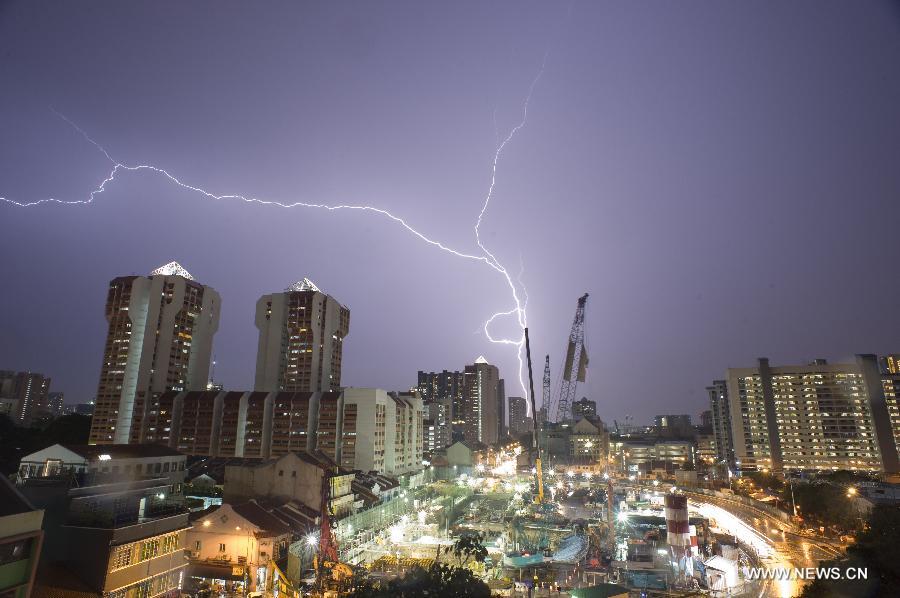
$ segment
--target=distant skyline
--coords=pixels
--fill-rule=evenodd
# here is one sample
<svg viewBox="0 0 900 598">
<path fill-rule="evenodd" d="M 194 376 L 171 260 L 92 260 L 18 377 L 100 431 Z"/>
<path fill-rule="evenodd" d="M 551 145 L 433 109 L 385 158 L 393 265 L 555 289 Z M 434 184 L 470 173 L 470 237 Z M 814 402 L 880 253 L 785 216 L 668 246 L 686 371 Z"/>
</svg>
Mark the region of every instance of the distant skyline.
<svg viewBox="0 0 900 598">
<path fill-rule="evenodd" d="M 891 2 L 626 3 L 458 3 L 425 7 L 415 3 L 247 6 L 236 2 L 134 4 L 6 1 L 0 9 L 0 196 L 25 202 L 44 198 L 85 199 L 111 169 L 106 158 L 52 111 L 66 115 L 124 164 L 153 164 L 204 190 L 291 203 L 364 204 L 386 209 L 445 246 L 478 255 L 473 228 L 491 181 L 494 149 L 521 120 L 523 102 L 546 56 L 543 73 L 530 98 L 527 123 L 503 151 L 481 232 L 483 242 L 526 288 L 537 392 L 545 354 L 550 353 L 555 392 L 576 300 L 587 291 L 586 340 L 590 361 L 587 383 L 577 393 L 596 401 L 600 418 L 646 422 L 659 413 L 698 413 L 707 407 L 706 386 L 729 368 L 751 366 L 763 355 L 776 364 L 849 360 L 855 354 L 900 351 L 895 317 L 900 284 L 891 267 L 899 242 L 891 217 L 899 194 L 900 12 Z M 480 355 L 499 367 L 509 396 L 517 396 L 515 350 L 489 343 L 480 330 L 485 318 L 513 307 L 504 279 L 484 263 L 449 256 L 380 214 L 280 208 L 204 198 L 149 171 L 120 172 L 90 206 L 0 206 L 0 368 L 43 372 L 70 403 L 88 401 L 96 392 L 106 328 L 103 313 L 108 280 L 176 261 L 222 296 L 221 323 L 214 342 L 216 381 L 232 389 L 252 388 L 257 340 L 253 309 L 258 298 L 306 277 L 352 310 L 350 332 L 344 343 L 343 383 L 397 390 L 415 386 L 417 371 L 460 370 Z M 515 326 L 498 322 L 496 334 L 516 334 Z"/>
</svg>

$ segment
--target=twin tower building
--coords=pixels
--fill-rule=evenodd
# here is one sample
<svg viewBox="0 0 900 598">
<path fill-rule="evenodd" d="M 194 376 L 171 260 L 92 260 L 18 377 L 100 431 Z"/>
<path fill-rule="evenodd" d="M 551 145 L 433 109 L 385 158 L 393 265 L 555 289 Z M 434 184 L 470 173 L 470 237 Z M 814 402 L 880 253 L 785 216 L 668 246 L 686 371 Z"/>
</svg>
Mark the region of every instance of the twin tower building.
<svg viewBox="0 0 900 598">
<path fill-rule="evenodd" d="M 124 276 L 111 280 L 106 303 L 106 318 L 109 324 L 90 435 L 90 444 L 162 442 L 179 449 L 186 442 L 193 445 L 185 452 L 216 453 L 212 443 L 221 442 L 220 436 L 229 436 L 225 430 L 214 430 L 229 397 L 246 420 L 248 404 L 261 403 L 269 396 L 294 401 L 302 394 L 306 401 L 318 401 L 321 396 L 337 394 L 341 380 L 342 343 L 349 330 L 349 310 L 305 278 L 282 292 L 261 296 L 256 305 L 255 323 L 260 332 L 253 392 L 232 393 L 210 390 L 213 337 L 218 328 L 221 300 L 217 291 L 196 281 L 179 263 L 171 262 L 145 276 Z M 258 456 L 269 456 L 266 449 L 259 449 L 264 431 L 260 430 L 260 438 L 256 440 Z M 197 447 L 197 435 L 207 437 L 205 446 Z M 217 410 L 221 413 L 194 414 L 190 411 Z M 173 427 L 184 428 L 189 421 L 194 429 L 173 431 Z M 245 420 L 242 428 L 253 427 Z"/>
</svg>

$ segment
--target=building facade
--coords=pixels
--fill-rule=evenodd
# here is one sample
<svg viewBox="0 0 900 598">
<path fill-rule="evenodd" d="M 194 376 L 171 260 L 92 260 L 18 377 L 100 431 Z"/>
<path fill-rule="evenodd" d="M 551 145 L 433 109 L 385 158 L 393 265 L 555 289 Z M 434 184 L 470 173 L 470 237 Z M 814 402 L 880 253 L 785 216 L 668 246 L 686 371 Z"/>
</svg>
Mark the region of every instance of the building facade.
<svg viewBox="0 0 900 598">
<path fill-rule="evenodd" d="M 706 388 L 710 403 L 711 425 L 713 432 L 717 462 L 729 464 L 734 464 L 734 447 L 731 424 L 731 415 L 728 397 L 728 388 L 726 380 L 716 380 Z"/>
<path fill-rule="evenodd" d="M 76 478 L 81 485 L 148 479 L 164 479 L 168 481 L 168 493 L 178 495 L 182 493 L 185 476 L 186 456 L 178 451 L 159 445 L 152 444 L 138 445 L 91 445 L 55 444 L 21 458 L 17 479 L 21 484 L 30 479 L 49 479 L 65 476 Z"/>
<path fill-rule="evenodd" d="M 668 437 L 688 438 L 693 435 L 693 429 L 691 416 L 687 414 L 678 414 L 676 415 L 657 415 L 654 419 L 654 426 L 660 435 Z"/>
<path fill-rule="evenodd" d="M 569 463 L 575 465 L 588 466 L 593 469 L 606 469 L 609 446 L 609 438 L 604 427 L 601 422 L 581 417 L 571 427 L 569 433 Z"/>
<path fill-rule="evenodd" d="M 5 598 L 29 598 L 34 583 L 43 537 L 42 527 L 44 512 L 31 505 L 4 476 L 0 476 L 0 504 L 4 505 L 0 513 L 0 594 Z"/>
<path fill-rule="evenodd" d="M 464 372 L 444 370 L 440 372 L 429 372 L 419 371 L 416 389 L 419 393 L 426 408 L 426 419 L 432 420 L 429 425 L 433 427 L 434 442 L 426 443 L 426 449 L 431 451 L 444 448 L 453 442 L 454 427 L 460 428 L 461 423 L 462 401 L 464 386 Z"/>
<path fill-rule="evenodd" d="M 610 442 L 613 458 L 613 466 L 629 474 L 636 473 L 646 473 L 656 470 L 672 471 L 693 466 L 695 462 L 695 449 L 692 441 L 667 439 L 620 439 Z"/>
<path fill-rule="evenodd" d="M 461 422 L 465 440 L 470 443 L 478 442 L 488 445 L 497 443 L 499 439 L 499 421 L 500 413 L 499 408 L 500 380 L 499 371 L 497 367 L 488 363 L 484 357 L 479 357 L 474 364 L 465 366 Z"/>
<path fill-rule="evenodd" d="M 104 598 L 153 597 L 178 594 L 182 587 L 186 564 L 184 552 L 188 515 L 179 497 L 170 496 L 167 479 L 146 479 L 105 483 L 81 487 L 72 483 L 72 478 L 59 477 L 54 480 L 27 478 L 18 488 L 32 504 L 45 510 L 44 528 L 45 536 L 41 559 L 57 568 L 52 576 L 37 576 L 36 585 L 41 595 L 66 595 L 74 580 L 88 592 L 78 594 L 100 596 Z"/>
<path fill-rule="evenodd" d="M 240 577 L 245 581 L 244 592 L 266 589 L 269 564 L 286 556 L 291 539 L 291 528 L 255 503 L 251 501 L 240 504 L 223 504 L 192 515 L 190 528 L 187 533 L 186 545 L 192 568 L 199 572 L 204 568 L 198 567 L 202 562 L 207 568 L 222 567 L 224 573 L 230 573 L 235 566 L 244 573 Z"/>
<path fill-rule="evenodd" d="M 397 476 L 422 469 L 425 429 L 424 407 L 419 393 L 389 393 L 381 389 L 348 387 L 343 390 L 341 433 L 341 449 L 337 463 L 349 470 L 357 470 Z"/>
<path fill-rule="evenodd" d="M 573 419 L 577 421 L 578 419 L 583 418 L 593 419 L 593 418 L 597 417 L 597 405 L 595 401 L 588 400 L 585 396 L 581 400 L 575 401 L 572 405 Z"/>
<path fill-rule="evenodd" d="M 0 371 L 0 399 L 6 403 L 5 413 L 16 424 L 22 426 L 28 426 L 41 411 L 49 409 L 48 397 L 51 379 L 39 373 L 10 371 Z"/>
<path fill-rule="evenodd" d="M 425 403 L 450 398 L 451 408 L 459 408 L 462 400 L 464 385 L 464 372 L 443 370 L 441 373 L 418 371 L 418 382 L 416 387 Z M 451 418 L 455 414 L 451 413 Z"/>
<path fill-rule="evenodd" d="M 509 429 L 511 434 L 518 435 L 532 431 L 526 428 L 527 410 L 527 404 L 525 399 L 521 397 L 509 397 Z"/>
<path fill-rule="evenodd" d="M 505 380 L 501 378 L 498 380 L 497 393 L 498 425 L 498 441 L 508 435 L 507 412 L 506 403 Z"/>
<path fill-rule="evenodd" d="M 317 512 L 321 512 L 323 483 L 329 483 L 330 513 L 335 517 L 343 517 L 351 512 L 354 498 L 351 486 L 354 479 L 353 472 L 340 469 L 335 462 L 320 453 L 311 453 L 302 451 L 289 453 L 276 459 L 271 459 L 260 462 L 244 462 L 237 460 L 228 463 L 224 468 L 224 492 L 223 499 L 226 503 L 237 504 L 255 499 L 282 502 L 296 501 Z"/>
<path fill-rule="evenodd" d="M 845 469 L 854 471 L 900 473 L 896 440 L 896 421 L 892 421 L 891 410 L 896 408 L 896 398 L 890 396 L 894 374 L 884 374 L 876 355 L 857 355 L 854 363 L 830 364 L 820 359 L 807 365 L 774 367 L 763 357 L 754 368 L 729 369 L 727 384 L 736 462 L 742 470 L 783 471 L 829 471 Z"/>
<path fill-rule="evenodd" d="M 697 426 L 695 430 L 694 440 L 695 444 L 695 455 L 698 466 L 700 464 L 707 468 L 711 467 L 719 461 L 716 449 L 716 443 L 712 427 Z"/>
<path fill-rule="evenodd" d="M 186 270 L 174 261 L 151 272 L 148 277 L 130 276 L 115 278 L 110 282 L 106 304 L 106 318 L 109 325 L 89 440 L 91 444 L 124 444 L 130 441 L 133 421 L 141 419 L 152 402 L 152 395 L 170 390 L 203 390 L 208 382 L 213 337 L 218 327 L 221 298 L 214 289 L 196 282 Z"/>
<path fill-rule="evenodd" d="M 432 453 L 450 445 L 452 441 L 452 400 L 448 397 L 438 399 L 433 399 L 428 402 L 423 401 L 425 414 L 425 434 L 424 447 L 425 451 Z"/>
<path fill-rule="evenodd" d="M 343 338 L 349 333 L 350 310 L 329 295 L 322 292 L 306 278 L 282 292 L 262 296 L 257 302 L 255 322 L 259 332 L 255 382 L 255 391 L 278 392 L 306 392 L 339 390 L 341 383 Z"/>
</svg>

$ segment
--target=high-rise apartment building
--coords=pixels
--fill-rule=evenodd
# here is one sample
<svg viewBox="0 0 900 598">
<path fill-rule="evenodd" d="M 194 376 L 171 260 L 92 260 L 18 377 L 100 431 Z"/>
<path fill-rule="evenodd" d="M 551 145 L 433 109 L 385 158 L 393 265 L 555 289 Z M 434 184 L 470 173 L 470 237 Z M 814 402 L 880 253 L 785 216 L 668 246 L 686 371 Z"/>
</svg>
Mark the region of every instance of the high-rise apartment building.
<svg viewBox="0 0 900 598">
<path fill-rule="evenodd" d="M 664 437 L 671 438 L 692 438 L 694 431 L 690 415 L 686 414 L 669 414 L 655 416 L 654 421 L 654 426 L 658 434 Z"/>
<path fill-rule="evenodd" d="M 262 296 L 257 303 L 255 321 L 259 334 L 254 390 L 270 392 L 317 392 L 339 390 L 341 383 L 342 348 L 344 338 L 349 332 L 350 310 L 322 291 L 305 278 L 282 292 Z"/>
<path fill-rule="evenodd" d="M 585 396 L 581 400 L 575 401 L 572 405 L 573 419 L 576 421 L 582 418 L 592 419 L 597 417 L 597 405 L 595 401 L 588 400 Z"/>
<path fill-rule="evenodd" d="M 497 367 L 488 363 L 483 356 L 477 359 L 474 364 L 465 366 L 461 421 L 465 440 L 469 442 L 480 442 L 487 445 L 495 444 L 499 439 L 499 404 L 500 380 L 499 371 Z"/>
<path fill-rule="evenodd" d="M 464 372 L 443 370 L 442 372 L 429 372 L 419 371 L 417 389 L 423 401 L 427 404 L 435 400 L 449 399 L 451 409 L 450 418 L 456 419 L 461 408 L 464 386 Z"/>
<path fill-rule="evenodd" d="M 888 354 L 879 358 L 879 362 L 881 367 L 882 373 L 886 375 L 900 374 L 900 354 Z"/>
<path fill-rule="evenodd" d="M 385 465 L 386 471 L 397 475 L 417 470 L 421 467 L 423 455 L 424 437 L 424 430 L 423 419 L 424 411 L 421 398 L 416 391 L 404 393 L 393 392 L 388 395 L 393 400 L 394 406 L 393 418 L 391 417 L 390 402 L 388 404 L 386 426 L 385 430 L 388 438 L 394 437 L 393 452 L 390 443 L 386 443 L 386 454 Z"/>
<path fill-rule="evenodd" d="M 10 371 L 0 371 L 0 399 L 5 400 L 8 404 L 7 414 L 17 425 L 28 426 L 41 409 L 46 409 L 48 402 L 48 395 L 51 379 L 39 373 Z"/>
<path fill-rule="evenodd" d="M 506 393 L 505 392 L 505 380 L 501 378 L 498 382 L 497 398 L 498 420 L 498 440 L 505 437 L 508 433 L 507 422 Z"/>
<path fill-rule="evenodd" d="M 711 425 L 713 432 L 717 462 L 725 462 L 732 465 L 734 459 L 734 447 L 731 424 L 731 416 L 729 404 L 727 382 L 723 380 L 714 380 L 711 385 L 706 388 L 710 401 Z"/>
<path fill-rule="evenodd" d="M 754 368 L 729 369 L 727 381 L 735 456 L 743 470 L 802 471 L 829 471 L 837 469 L 894 473 L 900 472 L 896 440 L 898 434 L 892 425 L 891 408 L 896 409 L 896 400 L 887 389 L 894 388 L 894 375 L 883 374 L 876 355 L 857 355 L 854 363 L 831 364 L 819 359 L 808 365 L 773 367 L 763 357 Z"/>
<path fill-rule="evenodd" d="M 509 429 L 511 434 L 516 435 L 523 434 L 530 431 L 526 429 L 527 407 L 526 400 L 521 397 L 509 397 Z"/>
<path fill-rule="evenodd" d="M 343 392 L 341 448 L 339 462 L 346 469 L 399 475 L 421 469 L 425 433 L 422 401 L 417 393 L 389 393 L 383 390 L 371 388 L 345 388 Z"/>
<path fill-rule="evenodd" d="M 462 401 L 464 386 L 464 372 L 444 370 L 440 372 L 429 372 L 419 371 L 416 389 L 421 397 L 425 406 L 427 419 L 431 420 L 429 424 L 431 430 L 425 449 L 431 451 L 444 448 L 452 443 L 453 428 L 461 426 Z"/>
<path fill-rule="evenodd" d="M 152 404 L 154 393 L 205 389 L 208 382 L 213 337 L 218 327 L 221 298 L 213 288 L 198 283 L 179 263 L 171 262 L 151 272 L 149 276 L 127 276 L 115 278 L 110 282 L 106 304 L 106 318 L 109 325 L 90 436 L 91 444 L 128 443 L 131 436 L 132 421 L 143 419 Z"/>
<path fill-rule="evenodd" d="M 393 415 L 393 399 L 384 390 L 365 388 L 346 388 L 344 392 L 343 417 L 344 423 L 342 441 L 341 464 L 344 468 L 366 472 L 375 471 L 383 474 L 385 470 L 386 443 L 394 441 L 386 439 L 386 424 L 388 417 L 388 402 L 391 402 L 391 415 Z"/>
<path fill-rule="evenodd" d="M 60 392 L 51 392 L 53 393 L 48 393 L 46 403 L 45 411 L 51 417 L 59 417 L 63 415 L 65 406 L 64 401 L 64 393 Z"/>
<path fill-rule="evenodd" d="M 424 404 L 426 423 L 426 432 L 424 442 L 424 449 L 431 453 L 444 448 L 452 444 L 452 421 L 451 417 L 452 407 L 452 400 L 448 397 L 440 399 L 434 399 Z"/>
</svg>

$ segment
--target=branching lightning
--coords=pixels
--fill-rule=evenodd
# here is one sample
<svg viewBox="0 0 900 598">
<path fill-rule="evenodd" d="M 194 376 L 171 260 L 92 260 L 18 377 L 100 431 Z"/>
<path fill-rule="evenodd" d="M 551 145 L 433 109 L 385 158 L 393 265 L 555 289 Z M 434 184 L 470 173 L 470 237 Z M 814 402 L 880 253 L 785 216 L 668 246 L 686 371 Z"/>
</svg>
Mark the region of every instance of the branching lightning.
<svg viewBox="0 0 900 598">
<path fill-rule="evenodd" d="M 489 265 L 503 275 L 510 289 L 515 306 L 509 311 L 496 313 L 486 320 L 483 328 L 487 339 L 493 343 L 514 345 L 516 347 L 518 366 L 517 376 L 523 395 L 528 396 L 527 390 L 524 379 L 524 364 L 523 353 L 525 342 L 524 330 L 527 325 L 527 291 L 521 280 L 524 269 L 523 264 L 518 277 L 518 281 L 525 295 L 525 302 L 520 299 L 516 285 L 506 269 L 499 261 L 492 252 L 488 250 L 482 242 L 480 236 L 480 227 L 496 186 L 498 164 L 503 150 L 513 138 L 526 124 L 529 104 L 535 88 L 544 72 L 549 51 L 544 54 L 540 69 L 530 85 L 522 107 L 522 117 L 519 123 L 511 129 L 507 136 L 497 147 L 493 159 L 490 185 L 475 226 L 475 235 L 477 244 L 487 258 Z M 518 339 L 496 339 L 491 336 L 489 328 L 494 319 L 500 316 L 507 316 L 516 314 L 517 323 L 522 332 Z M 527 409 L 530 413 L 530 402 L 526 401 Z"/>
<path fill-rule="evenodd" d="M 510 290 L 514 305 L 511 309 L 493 314 L 483 324 L 484 335 L 491 343 L 515 346 L 517 351 L 518 369 L 517 376 L 522 392 L 527 393 L 523 376 L 524 364 L 524 329 L 527 325 L 527 290 L 522 282 L 523 266 L 515 281 L 500 261 L 483 243 L 480 237 L 480 228 L 493 195 L 497 180 L 498 164 L 503 151 L 513 138 L 526 124 L 529 104 L 535 88 L 543 74 L 547 59 L 545 54 L 539 71 L 532 81 L 522 107 L 522 118 L 496 148 L 493 159 L 490 184 L 474 228 L 476 243 L 482 254 L 478 255 L 459 251 L 427 236 L 413 227 L 403 219 L 387 210 L 367 205 L 340 204 L 334 205 L 298 201 L 289 203 L 246 196 L 239 194 L 218 194 L 184 182 L 163 168 L 148 164 L 129 165 L 114 159 L 107 150 L 75 123 L 64 115 L 51 108 L 53 112 L 71 126 L 87 141 L 102 152 L 113 166 L 106 176 L 88 195 L 87 199 L 75 200 L 64 200 L 51 197 L 29 202 L 20 202 L 0 195 L 0 201 L 24 208 L 32 207 L 47 203 L 67 205 L 87 205 L 93 203 L 97 196 L 105 192 L 108 186 L 123 172 L 149 171 L 161 175 L 179 187 L 213 200 L 234 200 L 282 208 L 316 208 L 330 211 L 353 210 L 376 213 L 398 224 L 427 244 L 461 258 L 482 262 L 503 276 Z M 496 318 L 514 315 L 522 334 L 517 338 L 496 338 L 491 335 L 490 327 Z M 524 301 L 519 297 L 520 288 L 524 296 Z"/>
</svg>

